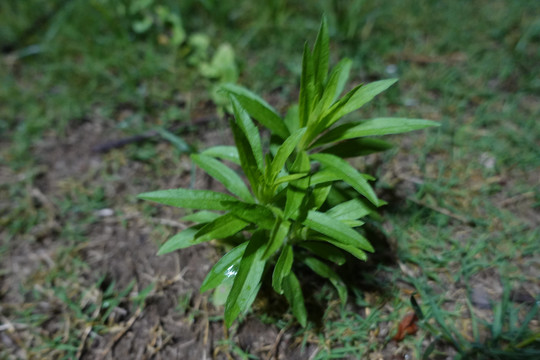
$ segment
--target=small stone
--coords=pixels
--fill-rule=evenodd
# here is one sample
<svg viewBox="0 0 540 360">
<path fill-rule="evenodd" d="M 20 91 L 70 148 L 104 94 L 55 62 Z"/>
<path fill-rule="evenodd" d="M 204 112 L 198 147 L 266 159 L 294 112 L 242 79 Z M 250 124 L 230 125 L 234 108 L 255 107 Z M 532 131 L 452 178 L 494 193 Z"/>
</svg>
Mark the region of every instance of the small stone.
<svg viewBox="0 0 540 360">
<path fill-rule="evenodd" d="M 100 217 L 109 217 L 113 215 L 114 215 L 114 211 L 112 209 L 108 208 L 104 208 L 96 211 L 95 214 Z"/>
</svg>

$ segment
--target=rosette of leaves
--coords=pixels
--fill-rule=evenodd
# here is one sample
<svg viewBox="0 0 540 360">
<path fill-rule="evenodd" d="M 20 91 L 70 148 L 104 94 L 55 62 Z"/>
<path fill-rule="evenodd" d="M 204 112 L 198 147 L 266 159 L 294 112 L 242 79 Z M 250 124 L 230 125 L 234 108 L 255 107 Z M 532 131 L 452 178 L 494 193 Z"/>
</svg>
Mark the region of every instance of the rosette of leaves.
<svg viewBox="0 0 540 360">
<path fill-rule="evenodd" d="M 163 204 L 200 211 L 185 218 L 196 223 L 165 242 L 158 252 L 162 254 L 216 239 L 227 241 L 234 246 L 213 267 L 202 284 L 201 291 L 213 290 L 222 284 L 230 284 L 230 289 L 225 304 L 225 322 L 228 326 L 253 303 L 263 279 L 271 279 L 273 290 L 285 296 L 300 324 L 305 327 L 307 318 L 300 282 L 295 273 L 298 266 L 305 266 L 333 283 L 342 302 L 346 303 L 347 289 L 330 264 L 343 265 L 346 252 L 363 261 L 374 248 L 357 229 L 363 225 L 362 219 L 383 204 L 369 183 L 374 178 L 355 169 L 344 158 L 364 155 L 388 149 L 390 144 L 375 137 L 382 135 L 401 133 L 439 125 L 429 120 L 397 118 L 378 118 L 338 124 L 342 117 L 358 109 L 397 81 L 393 79 L 358 85 L 341 97 L 351 68 L 350 59 L 341 60 L 329 73 L 329 41 L 327 25 L 323 19 L 313 50 L 304 47 L 299 103 L 291 107 L 284 118 L 259 96 L 238 85 L 228 84 L 221 87 L 230 97 L 234 117 L 230 123 L 236 146 L 216 146 L 192 156 L 193 162 L 226 187 L 228 194 L 208 190 L 180 189 L 164 190 L 140 194 L 140 198 Z M 253 119 L 270 131 L 271 139 L 267 147 L 263 146 L 259 129 Z M 232 169 L 239 165 L 244 176 Z"/>
</svg>

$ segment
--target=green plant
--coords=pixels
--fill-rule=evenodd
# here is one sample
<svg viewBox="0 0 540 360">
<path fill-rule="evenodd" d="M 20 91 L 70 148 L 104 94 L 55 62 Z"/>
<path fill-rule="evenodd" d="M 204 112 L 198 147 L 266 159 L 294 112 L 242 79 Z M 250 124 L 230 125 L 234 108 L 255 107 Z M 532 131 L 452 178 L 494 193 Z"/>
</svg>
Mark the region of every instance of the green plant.
<svg viewBox="0 0 540 360">
<path fill-rule="evenodd" d="M 369 137 L 410 131 L 438 125 L 431 121 L 419 119 L 381 118 L 334 125 L 344 116 L 356 110 L 397 81 L 393 79 L 358 85 L 339 99 L 348 78 L 351 66 L 350 59 L 341 60 L 328 75 L 329 41 L 327 25 L 323 19 L 313 50 L 304 47 L 299 103 L 291 107 L 284 119 L 262 99 L 245 88 L 230 84 L 222 86 L 222 90 L 230 96 L 234 117 L 230 122 L 236 146 L 218 146 L 193 155 L 192 160 L 210 175 L 222 183 L 232 195 L 206 190 L 180 189 L 156 191 L 138 195 L 141 199 L 201 211 L 184 218 L 197 224 L 184 230 L 166 242 L 158 252 L 162 254 L 214 239 L 222 239 L 235 247 L 216 263 L 202 284 L 201 291 L 214 289 L 221 285 L 230 286 L 225 305 L 225 322 L 228 327 L 254 301 L 266 272 L 273 267 L 272 286 L 280 294 L 284 294 L 300 324 L 305 327 L 307 319 L 300 283 L 293 269 L 293 263 L 303 264 L 332 283 L 336 288 L 342 303 L 346 302 L 347 288 L 325 260 L 341 266 L 345 261 L 345 251 L 362 260 L 367 258 L 366 252 L 373 252 L 373 246 L 355 229 L 363 224 L 360 219 L 372 213 L 376 207 L 383 205 L 368 182 L 375 179 L 354 169 L 344 158 L 364 155 L 388 149 L 390 143 Z M 271 131 L 269 148 L 265 150 L 258 129 L 251 117 Z M 250 189 L 237 173 L 218 159 L 240 165 L 249 183 Z"/>
</svg>

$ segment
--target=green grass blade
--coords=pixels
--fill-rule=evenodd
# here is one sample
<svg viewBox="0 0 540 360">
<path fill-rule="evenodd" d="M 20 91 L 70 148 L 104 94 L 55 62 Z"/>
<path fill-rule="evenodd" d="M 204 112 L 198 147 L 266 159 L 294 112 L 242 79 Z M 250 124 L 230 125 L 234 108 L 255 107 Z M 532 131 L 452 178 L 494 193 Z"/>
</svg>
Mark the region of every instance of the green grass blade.
<svg viewBox="0 0 540 360">
<path fill-rule="evenodd" d="M 267 240 L 264 231 L 257 231 L 252 236 L 245 250 L 241 260 L 239 266 L 234 282 L 226 302 L 225 309 L 225 323 L 227 327 L 230 327 L 233 321 L 237 318 L 239 314 L 247 310 L 255 299 L 259 289 L 262 276 L 265 266 L 265 262 L 262 258 Z"/>
<path fill-rule="evenodd" d="M 312 257 L 308 257 L 303 259 L 304 263 L 312 270 L 320 276 L 328 279 L 333 284 L 337 291 L 340 299 L 343 305 L 345 305 L 347 301 L 347 290 L 345 285 L 339 276 L 327 265 L 321 261 Z"/>
<path fill-rule="evenodd" d="M 372 187 L 368 183 L 364 176 L 355 169 L 346 161 L 333 155 L 319 153 L 309 156 L 314 160 L 318 161 L 326 167 L 330 169 L 344 181 L 353 187 L 357 191 L 368 199 L 372 203 L 377 206 L 380 204 L 378 199 Z"/>
<path fill-rule="evenodd" d="M 283 280 L 289 274 L 291 270 L 294 257 L 292 248 L 289 244 L 283 248 L 277 261 L 274 270 L 272 278 L 272 285 L 275 291 L 280 294 L 283 294 L 283 290 L 282 286 Z"/>
<path fill-rule="evenodd" d="M 236 195 L 245 202 L 255 202 L 252 196 L 244 182 L 236 172 L 216 159 L 204 155 L 192 154 L 191 157 L 194 162 L 211 176 L 224 185 L 226 189 L 230 191 L 232 194 Z"/>
<path fill-rule="evenodd" d="M 231 95 L 231 101 L 236 122 L 240 128 L 244 133 L 245 137 L 249 143 L 258 168 L 262 171 L 264 167 L 262 148 L 260 136 L 258 129 L 252 121 L 248 113 L 233 95 Z"/>
<path fill-rule="evenodd" d="M 145 200 L 153 201 L 161 204 L 184 208 L 207 210 L 226 210 L 228 209 L 224 202 L 238 202 L 237 199 L 230 195 L 207 190 L 179 189 L 169 189 L 139 194 L 138 198 Z"/>
<path fill-rule="evenodd" d="M 461 353 L 463 352 L 463 348 L 459 341 L 451 334 L 453 333 L 445 322 L 445 318 L 439 306 L 435 302 L 432 296 L 426 293 L 421 294 L 422 298 L 428 303 L 431 309 L 432 314 L 436 322 L 440 329 L 442 334 L 445 339 L 453 344 L 457 351 Z M 457 332 L 453 332 L 457 335 L 461 335 Z"/>
<path fill-rule="evenodd" d="M 302 292 L 299 281 L 292 271 L 285 278 L 283 282 L 283 288 L 285 296 L 290 305 L 292 309 L 293 314 L 301 325 L 302 327 L 306 327 L 307 323 L 307 314 L 304 302 L 304 298 Z"/>
<path fill-rule="evenodd" d="M 536 301 L 535 301 L 533 306 L 527 314 L 523 320 L 521 326 L 518 331 L 517 329 L 516 338 L 518 339 L 522 337 L 526 332 L 528 330 L 529 324 L 534 318 L 540 309 L 540 296 L 537 296 Z"/>
<path fill-rule="evenodd" d="M 361 137 L 370 136 L 378 136 L 402 133 L 418 130 L 430 127 L 439 126 L 439 124 L 433 121 L 422 119 L 394 118 L 376 118 L 370 120 L 344 124 L 333 129 L 324 135 L 316 141 L 313 147 L 319 146 L 323 144 Z"/>
<path fill-rule="evenodd" d="M 278 149 L 276 155 L 273 160 L 270 166 L 270 170 L 268 182 L 269 184 L 273 184 L 275 179 L 284 167 L 286 162 L 295 149 L 306 130 L 306 128 L 301 128 L 289 136 L 282 144 Z"/>
<path fill-rule="evenodd" d="M 373 252 L 374 250 L 370 243 L 361 235 L 358 232 L 333 218 L 323 213 L 315 211 L 309 211 L 306 219 L 303 223 L 304 225 L 341 243 L 359 248 L 366 251 Z"/>
<path fill-rule="evenodd" d="M 410 298 L 411 305 L 418 319 L 423 320 L 425 317 L 422 310 L 413 294 Z"/>
<path fill-rule="evenodd" d="M 244 242 L 231 250 L 226 254 L 215 264 L 207 275 L 200 288 L 201 293 L 211 289 L 213 289 L 220 285 L 225 280 L 235 277 L 238 270 L 240 260 L 249 242 Z"/>
<path fill-rule="evenodd" d="M 469 298 L 465 298 L 465 299 L 469 312 L 471 319 L 471 327 L 473 336 L 475 341 L 479 343 L 481 342 L 480 334 L 478 326 L 478 322 L 475 314 L 473 308 L 473 306 Z"/>
<path fill-rule="evenodd" d="M 494 307 L 493 314 L 493 322 L 491 326 L 491 330 L 493 339 L 497 340 L 499 337 L 501 333 L 502 327 L 503 307 L 501 302 L 497 302 Z"/>
<path fill-rule="evenodd" d="M 246 109 L 249 114 L 264 126 L 283 139 L 289 137 L 289 131 L 277 111 L 271 107 L 268 103 L 257 95 L 245 88 L 234 84 L 223 84 L 220 88 L 226 92 L 235 96 L 242 106 L 242 107 Z"/>
<path fill-rule="evenodd" d="M 234 163 L 240 166 L 240 160 L 238 150 L 235 146 L 216 146 L 207 149 L 202 152 L 201 151 L 201 155 L 209 156 L 211 157 L 224 159 Z"/>
</svg>

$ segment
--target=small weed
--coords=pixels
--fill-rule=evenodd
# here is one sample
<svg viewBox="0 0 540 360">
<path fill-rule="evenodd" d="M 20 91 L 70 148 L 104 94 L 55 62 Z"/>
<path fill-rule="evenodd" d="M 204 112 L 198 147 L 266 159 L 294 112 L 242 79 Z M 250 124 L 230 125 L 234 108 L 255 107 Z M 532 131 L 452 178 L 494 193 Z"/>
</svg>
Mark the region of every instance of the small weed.
<svg viewBox="0 0 540 360">
<path fill-rule="evenodd" d="M 334 285 L 343 304 L 347 301 L 347 290 L 342 280 L 323 259 L 341 266 L 345 261 L 344 251 L 364 261 L 367 257 L 366 252 L 374 252 L 373 246 L 355 229 L 365 223 L 359 219 L 373 212 L 376 207 L 383 205 L 367 181 L 374 179 L 369 175 L 360 173 L 343 159 L 369 154 L 388 149 L 390 145 L 386 142 L 368 137 L 407 132 L 438 125 L 428 120 L 397 118 L 379 118 L 334 126 L 342 117 L 356 110 L 395 83 L 396 79 L 384 80 L 356 87 L 339 99 L 349 75 L 351 60 L 344 59 L 328 74 L 330 50 L 327 23 L 323 21 L 313 49 L 304 48 L 299 103 L 290 108 L 284 120 L 263 100 L 246 89 L 230 84 L 223 86 L 223 90 L 230 96 L 235 120 L 230 122 L 236 146 L 210 148 L 200 154 L 192 154 L 192 161 L 224 185 L 236 197 L 207 190 L 182 189 L 159 191 L 141 194 L 140 198 L 174 206 L 202 210 L 188 218 L 198 224 L 183 231 L 165 243 L 158 253 L 163 254 L 214 239 L 233 239 L 234 248 L 214 266 L 201 286 L 202 292 L 224 286 L 228 289 L 225 304 L 225 322 L 229 327 L 235 319 L 249 308 L 257 295 L 265 272 L 273 266 L 272 285 L 277 293 L 284 294 L 300 324 L 305 327 L 307 323 L 307 315 L 299 281 L 293 270 L 293 264 L 301 263 Z M 259 132 L 251 117 L 256 119 L 271 131 L 270 150 L 264 153 Z M 240 165 L 250 185 L 251 192 L 240 176 L 217 158 Z M 249 240 L 240 235 L 243 230 L 253 233 Z M 225 211 L 225 215 L 207 210 Z M 312 162 L 319 168 L 312 171 Z"/>
</svg>

